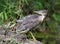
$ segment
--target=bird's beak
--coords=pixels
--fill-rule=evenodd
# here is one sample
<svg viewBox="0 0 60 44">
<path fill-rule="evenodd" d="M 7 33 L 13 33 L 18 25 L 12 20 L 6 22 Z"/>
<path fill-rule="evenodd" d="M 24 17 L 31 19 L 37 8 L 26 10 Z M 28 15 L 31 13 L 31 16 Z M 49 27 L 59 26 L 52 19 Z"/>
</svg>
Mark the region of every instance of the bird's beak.
<svg viewBox="0 0 60 44">
<path fill-rule="evenodd" d="M 39 11 L 35 11 L 33 12 L 44 16 L 47 15 L 47 10 L 41 10 Z"/>
</svg>

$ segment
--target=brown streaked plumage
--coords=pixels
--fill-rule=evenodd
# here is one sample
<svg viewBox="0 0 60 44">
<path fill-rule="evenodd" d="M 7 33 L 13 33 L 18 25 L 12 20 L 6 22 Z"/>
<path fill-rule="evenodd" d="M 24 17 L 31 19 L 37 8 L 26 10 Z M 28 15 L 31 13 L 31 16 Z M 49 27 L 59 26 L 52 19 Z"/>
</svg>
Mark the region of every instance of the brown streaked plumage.
<svg viewBox="0 0 60 44">
<path fill-rule="evenodd" d="M 16 21 L 19 23 L 21 23 L 20 27 L 19 25 L 16 31 L 18 33 L 22 33 L 27 32 L 32 28 L 36 26 L 41 22 L 42 22 L 47 14 L 47 10 L 42 10 L 38 11 L 33 11 L 38 14 L 34 14 L 26 16 L 22 19 Z M 39 14 L 40 14 L 40 15 L 39 16 Z"/>
</svg>

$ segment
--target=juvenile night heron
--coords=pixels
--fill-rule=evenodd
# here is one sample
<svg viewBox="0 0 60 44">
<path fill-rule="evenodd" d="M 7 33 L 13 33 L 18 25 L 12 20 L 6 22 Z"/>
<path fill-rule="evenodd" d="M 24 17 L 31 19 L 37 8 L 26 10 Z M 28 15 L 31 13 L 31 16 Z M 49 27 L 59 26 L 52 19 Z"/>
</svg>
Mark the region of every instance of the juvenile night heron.
<svg viewBox="0 0 60 44">
<path fill-rule="evenodd" d="M 22 23 L 21 24 L 17 29 L 16 32 L 22 33 L 27 32 L 32 29 L 32 28 L 36 26 L 41 22 L 42 22 L 47 14 L 47 10 L 42 10 L 38 11 L 33 11 L 38 14 L 34 14 L 26 16 L 22 19 L 17 20 L 18 23 Z"/>
</svg>

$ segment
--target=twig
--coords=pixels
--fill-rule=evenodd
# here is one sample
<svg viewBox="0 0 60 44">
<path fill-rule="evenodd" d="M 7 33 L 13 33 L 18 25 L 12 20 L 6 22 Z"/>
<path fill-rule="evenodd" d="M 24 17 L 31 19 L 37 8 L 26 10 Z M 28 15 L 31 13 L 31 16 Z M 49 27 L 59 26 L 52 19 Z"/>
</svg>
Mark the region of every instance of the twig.
<svg viewBox="0 0 60 44">
<path fill-rule="evenodd" d="M 34 41 L 36 41 L 36 39 L 32 32 L 30 30 L 29 34 L 30 33 Z"/>
</svg>

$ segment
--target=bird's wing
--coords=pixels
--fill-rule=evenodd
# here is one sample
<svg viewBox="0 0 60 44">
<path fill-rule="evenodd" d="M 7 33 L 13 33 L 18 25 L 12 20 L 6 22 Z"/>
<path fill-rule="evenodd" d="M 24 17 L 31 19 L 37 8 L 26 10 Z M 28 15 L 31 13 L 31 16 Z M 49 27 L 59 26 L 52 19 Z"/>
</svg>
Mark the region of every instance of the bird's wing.
<svg viewBox="0 0 60 44">
<path fill-rule="evenodd" d="M 28 19 L 33 15 L 30 15 L 26 16 L 22 19 L 18 19 L 17 21 L 18 23 L 22 23 L 23 22 L 28 20 L 26 19 Z"/>
<path fill-rule="evenodd" d="M 22 23 L 20 27 L 21 27 L 23 27 L 19 29 L 21 29 L 25 27 L 25 29 L 29 28 L 30 29 L 34 27 L 38 24 L 39 24 L 39 23 L 38 19 L 33 19 L 29 21 L 27 21 Z M 24 26 L 22 26 L 22 25 L 23 25 Z"/>
<path fill-rule="evenodd" d="M 20 30 L 20 32 L 24 31 L 22 32 L 27 31 L 34 27 L 38 24 L 39 24 L 38 18 L 40 17 L 37 15 L 29 15 L 25 17 L 24 17 L 23 21 L 19 27 L 17 29 L 18 33 Z M 30 16 L 30 17 L 29 18 L 29 16 Z"/>
<path fill-rule="evenodd" d="M 29 15 L 25 17 L 24 16 L 23 23 L 21 24 L 26 24 L 30 22 L 32 22 L 38 19 L 39 15 L 35 14 L 37 15 Z"/>
<path fill-rule="evenodd" d="M 29 21 L 30 23 L 30 21 L 39 17 L 39 15 L 35 14 L 34 15 L 30 15 L 26 16 L 22 19 L 17 20 L 18 23 L 21 23 Z"/>
<path fill-rule="evenodd" d="M 40 15 L 35 14 L 33 15 L 29 15 L 24 17 L 23 20 L 32 19 L 34 19 L 38 17 Z"/>
<path fill-rule="evenodd" d="M 26 24 L 25 25 L 21 24 L 22 25 L 18 27 L 16 31 L 22 33 L 27 32 L 40 23 L 37 21 L 32 21 L 34 22 L 29 22 Z"/>
</svg>

